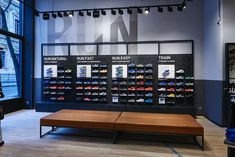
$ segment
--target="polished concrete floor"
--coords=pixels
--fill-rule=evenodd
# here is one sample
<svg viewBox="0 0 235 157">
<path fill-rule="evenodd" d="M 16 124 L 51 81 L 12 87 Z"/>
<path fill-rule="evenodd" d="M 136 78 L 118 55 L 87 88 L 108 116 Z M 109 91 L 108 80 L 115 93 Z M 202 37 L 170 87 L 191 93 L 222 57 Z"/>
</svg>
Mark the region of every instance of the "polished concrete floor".
<svg viewBox="0 0 235 157">
<path fill-rule="evenodd" d="M 49 135 L 42 139 L 39 138 L 39 119 L 49 113 L 38 113 L 33 110 L 23 110 L 6 115 L 2 123 L 3 136 L 5 143 L 4 147 L 0 147 L 0 157 L 81 157 L 152 157 L 226 157 L 226 147 L 223 143 L 224 139 L 225 128 L 218 127 L 203 117 L 198 117 L 198 121 L 205 127 L 205 151 L 201 151 L 196 144 L 179 144 L 172 142 L 160 142 L 144 140 L 134 140 L 120 139 L 119 144 L 112 144 L 112 139 L 92 136 L 93 137 L 83 136 L 67 136 L 55 134 Z"/>
</svg>

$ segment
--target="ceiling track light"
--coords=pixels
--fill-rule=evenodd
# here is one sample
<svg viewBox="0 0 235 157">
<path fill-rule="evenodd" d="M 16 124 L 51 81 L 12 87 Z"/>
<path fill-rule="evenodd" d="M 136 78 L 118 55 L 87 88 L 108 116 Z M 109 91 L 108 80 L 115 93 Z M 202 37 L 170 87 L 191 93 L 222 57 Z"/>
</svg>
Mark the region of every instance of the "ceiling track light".
<svg viewBox="0 0 235 157">
<path fill-rule="evenodd" d="M 79 16 L 84 16 L 84 13 L 81 11 L 79 11 Z"/>
<path fill-rule="evenodd" d="M 123 13 L 123 10 L 119 9 L 118 11 L 120 15 L 123 15 L 124 11 Z"/>
<path fill-rule="evenodd" d="M 127 12 L 128 14 L 132 14 L 132 10 L 129 8 L 128 7 Z"/>
<path fill-rule="evenodd" d="M 57 12 L 57 16 L 61 18 L 63 17 L 62 13 L 61 12 Z"/>
<path fill-rule="evenodd" d="M 55 18 L 57 17 L 57 14 L 53 12 L 52 13 L 52 17 Z"/>
<path fill-rule="evenodd" d="M 167 12 L 173 12 L 173 7 L 169 6 L 168 6 L 167 10 L 169 11 Z"/>
<path fill-rule="evenodd" d="M 144 11 L 140 8 L 137 8 L 137 13 L 142 14 L 143 12 Z"/>
<path fill-rule="evenodd" d="M 116 15 L 116 11 L 113 9 L 112 8 L 111 13 L 112 15 Z"/>
<path fill-rule="evenodd" d="M 91 16 L 91 13 L 88 9 L 87 12 L 87 16 Z"/>
<path fill-rule="evenodd" d="M 163 8 L 162 7 L 158 7 L 158 12 L 162 13 L 163 12 Z"/>
<path fill-rule="evenodd" d="M 62 14 L 64 14 L 64 17 L 68 17 L 69 16 L 67 12 L 66 11 Z"/>
<path fill-rule="evenodd" d="M 182 4 L 182 8 L 185 9 L 186 8 L 186 4 L 185 0 Z"/>
<path fill-rule="evenodd" d="M 93 18 L 99 18 L 100 17 L 100 13 L 99 10 L 94 10 L 93 13 Z"/>
<path fill-rule="evenodd" d="M 68 14 L 69 17 L 73 17 L 74 16 L 74 12 L 72 11 L 71 10 Z"/>
<path fill-rule="evenodd" d="M 106 11 L 105 10 L 101 10 L 101 14 L 104 15 L 106 15 Z"/>
<path fill-rule="evenodd" d="M 43 20 L 49 20 L 50 18 L 50 14 L 48 13 L 43 13 Z"/>
<path fill-rule="evenodd" d="M 178 11 L 183 11 L 183 9 L 182 5 L 180 5 L 177 7 Z"/>
<path fill-rule="evenodd" d="M 149 6 L 148 8 L 146 8 L 144 12 L 145 14 L 149 14 L 150 10 Z"/>
</svg>

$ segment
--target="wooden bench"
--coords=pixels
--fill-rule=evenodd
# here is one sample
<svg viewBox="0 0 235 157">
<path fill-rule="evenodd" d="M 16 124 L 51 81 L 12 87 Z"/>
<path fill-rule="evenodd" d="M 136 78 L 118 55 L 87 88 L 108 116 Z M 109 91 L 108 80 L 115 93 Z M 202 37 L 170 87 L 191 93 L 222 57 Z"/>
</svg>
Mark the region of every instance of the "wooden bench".
<svg viewBox="0 0 235 157">
<path fill-rule="evenodd" d="M 200 146 L 202 150 L 204 147 L 204 129 L 191 115 L 179 114 L 164 114 L 146 113 L 126 112 L 122 112 L 120 117 L 117 120 L 115 126 L 115 130 L 120 131 L 138 132 L 149 133 L 156 133 L 168 135 L 182 135 L 193 136 L 195 140 Z M 201 141 L 201 146 L 197 141 L 197 136 L 200 136 L 202 140 Z"/>
<path fill-rule="evenodd" d="M 80 128 L 95 129 L 110 130 L 114 131 L 114 126 L 116 121 L 121 114 L 121 112 L 115 112 L 97 111 L 77 110 L 62 110 L 57 112 L 56 112 L 40 119 L 40 138 L 54 131 L 56 127 Z M 47 126 L 52 127 L 52 130 L 44 134 L 42 134 L 42 128 L 43 126 Z"/>
<path fill-rule="evenodd" d="M 96 129 L 109 130 L 114 132 L 114 138 L 113 143 L 116 143 L 118 136 L 118 132 L 132 132 L 155 133 L 168 135 L 193 136 L 195 140 L 200 146 L 203 151 L 204 145 L 204 130 L 202 126 L 190 115 L 178 114 L 170 114 L 148 113 L 124 112 L 114 112 L 98 111 L 76 110 L 62 110 L 42 118 L 41 117 L 40 124 L 40 138 L 54 131 L 56 127 L 83 128 L 90 129 Z M 52 127 L 52 130 L 42 135 L 42 126 L 47 126 Z M 197 141 L 197 136 L 200 136 L 202 140 L 200 145 Z"/>
</svg>

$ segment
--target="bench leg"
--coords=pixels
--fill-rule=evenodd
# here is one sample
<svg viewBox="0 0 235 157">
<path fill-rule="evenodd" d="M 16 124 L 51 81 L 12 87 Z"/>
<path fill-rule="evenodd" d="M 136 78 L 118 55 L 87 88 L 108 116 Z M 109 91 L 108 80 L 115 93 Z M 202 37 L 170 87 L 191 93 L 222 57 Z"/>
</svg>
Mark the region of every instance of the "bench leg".
<svg viewBox="0 0 235 157">
<path fill-rule="evenodd" d="M 201 138 L 201 144 L 198 142 L 197 137 L 198 136 L 194 136 L 195 143 L 199 146 L 202 151 L 204 151 L 204 135 L 200 136 Z"/>
<path fill-rule="evenodd" d="M 43 134 L 42 131 L 42 126 L 40 124 L 40 138 L 42 138 L 47 135 L 55 131 L 56 129 L 56 127 L 52 126 L 52 129 L 49 131 Z"/>
<path fill-rule="evenodd" d="M 118 142 L 118 138 L 119 132 L 118 131 L 114 131 L 113 138 L 113 144 L 116 144 Z"/>
</svg>

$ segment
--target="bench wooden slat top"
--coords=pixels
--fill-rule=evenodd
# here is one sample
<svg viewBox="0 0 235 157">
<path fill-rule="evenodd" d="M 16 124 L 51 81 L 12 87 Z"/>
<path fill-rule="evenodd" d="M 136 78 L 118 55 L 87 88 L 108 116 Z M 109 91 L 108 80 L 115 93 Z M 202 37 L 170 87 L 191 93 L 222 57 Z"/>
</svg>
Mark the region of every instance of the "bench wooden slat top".
<svg viewBox="0 0 235 157">
<path fill-rule="evenodd" d="M 146 113 L 126 112 L 122 112 L 121 116 L 120 116 L 116 122 L 115 129 L 122 131 L 130 131 L 147 132 L 151 132 L 171 134 L 181 134 L 198 135 L 202 135 L 204 134 L 204 130 L 202 126 L 190 115 L 182 114 L 172 114 Z"/>
<path fill-rule="evenodd" d="M 62 110 L 57 112 L 56 112 L 45 117 L 41 118 L 40 123 L 43 126 L 51 126 L 64 127 L 83 128 L 87 128 L 106 129 L 114 129 L 114 125 L 119 116 L 120 116 L 121 112 L 117 112 L 99 111 L 77 110 Z"/>
</svg>

